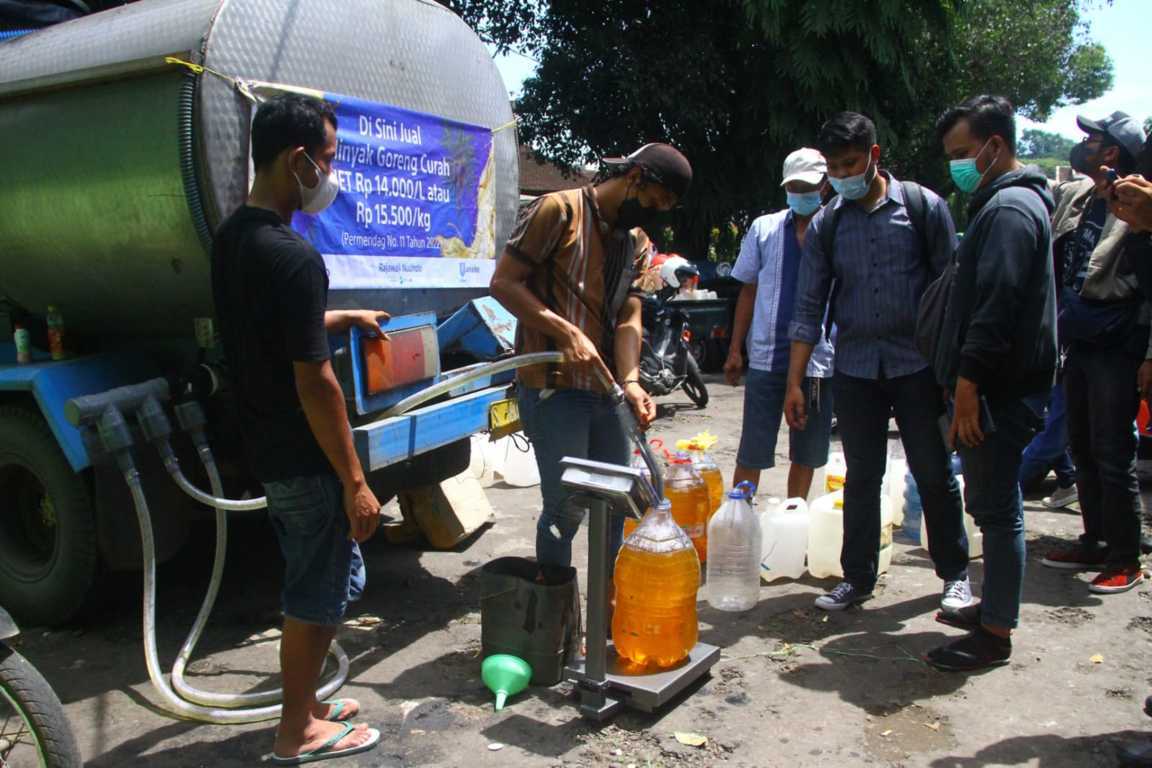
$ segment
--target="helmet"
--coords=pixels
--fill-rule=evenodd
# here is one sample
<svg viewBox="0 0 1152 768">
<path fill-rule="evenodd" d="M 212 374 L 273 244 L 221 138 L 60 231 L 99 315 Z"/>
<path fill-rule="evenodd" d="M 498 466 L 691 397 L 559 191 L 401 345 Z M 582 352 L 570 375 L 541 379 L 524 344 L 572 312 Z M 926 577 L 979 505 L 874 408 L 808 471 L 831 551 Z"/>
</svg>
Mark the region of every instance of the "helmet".
<svg viewBox="0 0 1152 768">
<path fill-rule="evenodd" d="M 660 268 L 660 276 L 665 284 L 674 288 L 679 288 L 682 280 L 692 277 L 699 277 L 699 269 L 686 259 L 678 255 L 672 255 L 664 261 Z"/>
</svg>

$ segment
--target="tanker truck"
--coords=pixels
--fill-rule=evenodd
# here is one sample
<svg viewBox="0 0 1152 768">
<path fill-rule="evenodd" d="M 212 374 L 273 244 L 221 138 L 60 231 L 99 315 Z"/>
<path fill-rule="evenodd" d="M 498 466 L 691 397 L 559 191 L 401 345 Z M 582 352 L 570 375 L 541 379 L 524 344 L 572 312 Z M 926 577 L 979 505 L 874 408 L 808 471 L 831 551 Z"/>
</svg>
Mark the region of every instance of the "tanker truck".
<svg viewBox="0 0 1152 768">
<path fill-rule="evenodd" d="M 256 102 L 278 91 L 300 91 L 327 99 L 339 117 L 338 198 L 320 217 L 298 216 L 292 225 L 322 251 L 330 277 L 329 308 L 381 309 L 391 313 L 386 339 L 332 338 L 335 365 L 344 387 L 359 457 L 381 497 L 456 475 L 469 464 L 469 436 L 488 429 L 496 411 L 508 418 L 509 372 L 470 376 L 477 366 L 510 353 L 514 323 L 486 294 L 498 249 L 515 223 L 518 175 L 515 128 L 506 89 L 483 43 L 455 14 L 429 0 L 144 0 L 0 41 L 0 314 L 0 461 L 0 603 L 29 626 L 67 622 L 85 608 L 105 571 L 139 567 L 141 540 L 123 478 L 71 404 L 146 383 L 171 407 L 183 397 L 201 403 L 228 497 L 262 495 L 247 469 L 212 318 L 210 253 L 213 231 L 245 199 L 250 186 L 249 129 Z M 208 512 L 182 495 L 144 443 L 133 449 L 150 500 L 158 559 L 170 557 L 185 541 L 190 516 Z M 207 485 L 190 444 L 175 441 L 193 484 Z M 438 398 L 409 407 L 424 392 Z"/>
</svg>

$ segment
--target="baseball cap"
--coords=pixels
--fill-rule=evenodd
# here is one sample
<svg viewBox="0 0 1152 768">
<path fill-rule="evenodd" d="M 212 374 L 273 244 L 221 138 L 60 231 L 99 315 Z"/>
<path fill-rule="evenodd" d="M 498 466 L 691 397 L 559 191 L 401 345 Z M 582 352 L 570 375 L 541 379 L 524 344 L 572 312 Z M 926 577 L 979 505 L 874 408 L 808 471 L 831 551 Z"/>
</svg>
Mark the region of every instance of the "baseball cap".
<svg viewBox="0 0 1152 768">
<path fill-rule="evenodd" d="M 692 178 L 692 169 L 686 157 L 674 147 L 665 143 L 650 143 L 641 147 L 626 157 L 610 157 L 602 159 L 603 164 L 611 166 L 638 166 L 643 168 L 652 179 L 682 199 L 689 188 Z"/>
<path fill-rule="evenodd" d="M 824 156 L 816 149 L 804 147 L 794 151 L 787 156 L 783 165 L 783 179 L 781 186 L 793 181 L 798 181 L 814 185 L 819 184 L 824 178 L 827 172 L 827 166 Z"/>
<path fill-rule="evenodd" d="M 1142 149 L 1146 137 L 1142 126 L 1139 121 L 1122 111 L 1116 111 L 1107 117 L 1099 120 L 1092 120 L 1082 116 L 1077 116 L 1077 124 L 1081 130 L 1087 133 L 1099 133 L 1107 135 L 1117 144 L 1126 149 L 1133 158 L 1138 157 Z"/>
</svg>

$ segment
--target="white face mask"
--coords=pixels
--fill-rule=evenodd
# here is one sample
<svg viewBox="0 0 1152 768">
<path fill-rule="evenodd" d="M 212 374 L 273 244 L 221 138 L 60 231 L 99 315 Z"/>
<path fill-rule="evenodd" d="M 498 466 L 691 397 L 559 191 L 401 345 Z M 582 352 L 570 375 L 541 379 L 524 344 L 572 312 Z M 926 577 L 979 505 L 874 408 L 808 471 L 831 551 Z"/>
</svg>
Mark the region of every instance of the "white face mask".
<svg viewBox="0 0 1152 768">
<path fill-rule="evenodd" d="M 319 181 L 315 187 L 306 187 L 293 170 L 292 172 L 298 183 L 301 201 L 301 211 L 310 214 L 318 214 L 330 206 L 335 199 L 339 192 L 339 184 L 335 173 L 325 174 L 316 162 L 306 153 L 304 155 L 317 171 Z"/>
</svg>

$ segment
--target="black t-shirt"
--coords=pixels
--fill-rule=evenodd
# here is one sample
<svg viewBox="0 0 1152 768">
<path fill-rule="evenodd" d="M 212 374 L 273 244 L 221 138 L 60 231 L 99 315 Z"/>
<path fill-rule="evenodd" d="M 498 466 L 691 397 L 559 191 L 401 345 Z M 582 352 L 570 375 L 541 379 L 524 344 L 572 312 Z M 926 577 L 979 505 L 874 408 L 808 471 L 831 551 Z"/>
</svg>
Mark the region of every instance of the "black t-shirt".
<svg viewBox="0 0 1152 768">
<path fill-rule="evenodd" d="M 1098 243 L 1108 214 L 1106 200 L 1099 197 L 1095 197 L 1085 210 L 1077 229 L 1065 238 L 1063 280 L 1065 286 L 1076 292 L 1080 291 L 1087 277 L 1089 258 Z"/>
<path fill-rule="evenodd" d="M 332 472 L 331 466 L 310 429 L 296 390 L 293 362 L 322 362 L 330 356 L 324 323 L 329 279 L 320 253 L 285 224 L 276 212 L 243 205 L 224 222 L 215 237 L 212 258 L 212 279 L 217 321 L 238 404 L 247 453 L 258 479 L 265 482 Z"/>
</svg>

